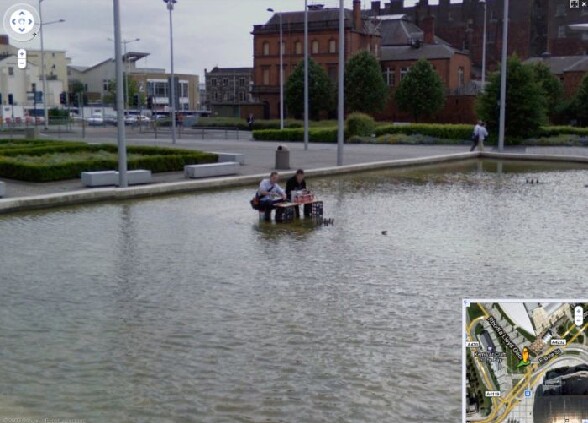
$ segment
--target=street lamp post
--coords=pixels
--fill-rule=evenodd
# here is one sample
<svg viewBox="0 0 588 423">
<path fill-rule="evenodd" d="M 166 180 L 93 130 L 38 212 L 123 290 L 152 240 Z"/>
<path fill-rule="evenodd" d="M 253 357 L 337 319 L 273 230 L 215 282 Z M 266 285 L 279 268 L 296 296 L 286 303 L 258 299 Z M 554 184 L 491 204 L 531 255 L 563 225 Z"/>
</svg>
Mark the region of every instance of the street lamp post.
<svg viewBox="0 0 588 423">
<path fill-rule="evenodd" d="M 501 67 L 501 86 L 500 109 L 499 137 L 498 142 L 498 151 L 504 151 L 505 126 L 506 112 L 507 72 L 508 40 L 508 29 L 509 7 L 509 0 L 505 0 L 504 3 L 503 28 Z"/>
<path fill-rule="evenodd" d="M 280 43 L 279 47 L 280 51 L 280 74 L 279 78 L 280 84 L 280 128 L 284 130 L 284 92 L 283 69 L 283 33 L 282 18 L 282 14 L 278 13 L 279 17 L 280 27 Z M 274 8 L 268 8 L 267 11 L 274 13 Z"/>
<path fill-rule="evenodd" d="M 122 40 L 120 24 L 120 9 L 119 0 L 113 0 L 114 22 L 114 36 L 116 67 L 117 93 L 117 115 L 118 127 L 117 131 L 118 135 L 118 161 L 119 183 L 119 187 L 124 188 L 128 187 L 127 170 L 127 159 L 124 120 L 124 102 L 123 95 L 124 91 L 122 86 L 123 76 L 123 64 L 121 52 L 121 42 Z"/>
<path fill-rule="evenodd" d="M 344 80 L 345 58 L 344 54 L 345 50 L 345 30 L 344 26 L 345 18 L 344 0 L 340 0 L 339 17 L 339 65 L 338 98 L 338 137 L 337 160 L 337 166 L 343 166 L 344 129 Z"/>
<path fill-rule="evenodd" d="M 308 66 L 308 0 L 305 0 L 304 23 L 304 149 L 307 150 L 308 148 L 309 136 L 309 107 Z"/>
<path fill-rule="evenodd" d="M 48 130 L 48 121 L 49 119 L 47 105 L 46 79 L 45 64 L 45 56 L 44 45 L 43 26 L 55 23 L 61 23 L 66 21 L 64 19 L 60 19 L 56 21 L 44 23 L 42 17 L 42 9 L 41 5 L 44 0 L 38 0 L 38 6 L 39 18 L 41 23 L 39 29 L 40 40 L 41 46 L 41 66 L 43 97 L 44 121 L 45 119 L 44 128 Z M 36 122 L 36 115 L 35 120 Z"/>
<path fill-rule="evenodd" d="M 486 79 L 486 71 L 487 49 L 487 1 L 483 0 L 484 8 L 484 14 L 483 35 L 483 39 L 482 68 L 482 90 L 485 91 Z"/>
<path fill-rule="evenodd" d="M 174 61 L 173 38 L 173 26 L 172 13 L 174 9 L 174 5 L 178 0 L 162 0 L 167 4 L 167 8 L 169 11 L 170 42 L 171 80 L 171 90 L 170 88 L 171 100 L 170 102 L 171 106 L 170 110 L 171 114 L 171 129 L 172 143 L 175 144 L 176 142 L 176 103 L 175 82 Z"/>
</svg>

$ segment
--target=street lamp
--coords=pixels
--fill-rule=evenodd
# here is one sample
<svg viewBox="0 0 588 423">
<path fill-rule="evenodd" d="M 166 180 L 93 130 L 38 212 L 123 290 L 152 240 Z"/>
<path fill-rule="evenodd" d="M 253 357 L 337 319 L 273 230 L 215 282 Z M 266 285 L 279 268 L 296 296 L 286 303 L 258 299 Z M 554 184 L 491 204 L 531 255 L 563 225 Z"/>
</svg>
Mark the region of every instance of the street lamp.
<svg viewBox="0 0 588 423">
<path fill-rule="evenodd" d="M 174 5 L 178 0 L 162 0 L 167 4 L 167 8 L 169 11 L 170 42 L 171 71 L 171 88 L 170 92 L 171 96 L 171 100 L 170 102 L 171 106 L 170 110 L 171 114 L 171 127 L 172 143 L 175 144 L 176 142 L 176 105 L 175 84 L 174 61 L 173 38 L 173 29 L 172 12 L 174 9 Z"/>
<path fill-rule="evenodd" d="M 498 145 L 499 151 L 503 151 L 504 147 L 505 127 L 506 112 L 507 70 L 508 42 L 508 29 L 509 7 L 509 0 L 505 0 L 504 3 L 503 28 L 501 67 L 501 89 L 500 112 L 499 134 Z"/>
<path fill-rule="evenodd" d="M 304 149 L 307 150 L 308 148 L 309 136 L 309 108 L 308 67 L 308 0 L 305 0 L 304 23 Z"/>
<path fill-rule="evenodd" d="M 123 59 L 124 71 L 124 78 L 125 82 L 124 82 L 126 86 L 125 91 L 124 110 L 129 110 L 129 80 L 128 76 L 129 70 L 128 66 L 129 60 L 127 56 L 127 45 L 131 43 L 140 41 L 141 40 L 138 38 L 132 40 L 122 40 L 120 45 L 123 45 L 123 58 L 126 58 L 126 64 Z M 110 38 L 107 39 L 110 41 L 115 41 Z"/>
<path fill-rule="evenodd" d="M 487 0 L 482 0 L 484 7 L 484 13 L 483 36 L 483 43 L 482 66 L 482 90 L 485 91 L 486 79 L 486 71 L 487 49 Z"/>
<path fill-rule="evenodd" d="M 48 130 L 48 112 L 46 98 L 47 98 L 46 85 L 45 59 L 43 29 L 43 26 L 59 23 L 65 22 L 65 19 L 61 19 L 54 21 L 44 23 L 42 17 L 42 9 L 41 5 L 44 0 L 38 0 L 38 7 L 39 17 L 41 24 L 39 28 L 40 33 L 41 53 L 41 65 L 42 81 L 43 97 L 44 119 L 44 128 Z M 32 95 L 36 96 L 36 92 Z"/>
<path fill-rule="evenodd" d="M 284 130 L 284 94 L 283 71 L 283 33 L 282 18 L 282 14 L 278 13 L 279 17 L 280 27 L 280 47 L 279 45 L 280 53 L 280 74 L 279 78 L 280 82 L 280 128 Z M 275 13 L 273 8 L 268 8 L 267 11 L 271 13 Z"/>
<path fill-rule="evenodd" d="M 124 121 L 124 106 L 122 80 L 123 82 L 123 63 L 121 51 L 121 43 L 122 39 L 120 21 L 120 7 L 119 0 L 113 0 L 114 24 L 114 38 L 116 65 L 116 71 L 117 91 L 116 95 L 117 103 L 117 107 L 118 159 L 119 187 L 124 188 L 128 187 L 127 170 L 127 158 L 125 134 Z"/>
<path fill-rule="evenodd" d="M 345 58 L 344 54 L 345 50 L 344 24 L 345 20 L 344 0 L 340 0 L 339 17 L 339 70 L 338 93 L 338 137 L 337 160 L 337 165 L 342 167 L 343 163 L 344 130 L 344 80 Z"/>
</svg>

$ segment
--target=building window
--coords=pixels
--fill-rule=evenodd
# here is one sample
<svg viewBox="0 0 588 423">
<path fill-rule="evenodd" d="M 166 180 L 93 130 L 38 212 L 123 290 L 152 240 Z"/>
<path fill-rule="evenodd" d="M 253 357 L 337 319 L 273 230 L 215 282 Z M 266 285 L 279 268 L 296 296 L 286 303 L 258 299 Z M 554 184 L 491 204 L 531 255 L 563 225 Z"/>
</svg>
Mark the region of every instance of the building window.
<svg viewBox="0 0 588 423">
<path fill-rule="evenodd" d="M 106 92 L 110 91 L 110 81 L 106 79 L 104 79 L 103 82 L 103 91 Z"/>
<path fill-rule="evenodd" d="M 380 45 L 376 44 L 374 46 L 374 53 L 377 58 L 379 54 L 379 46 Z"/>
<path fill-rule="evenodd" d="M 214 92 L 214 101 L 219 101 L 219 94 L 218 92 Z"/>
<path fill-rule="evenodd" d="M 189 97 L 188 83 L 184 82 L 181 82 L 180 85 L 180 97 L 187 98 Z"/>
<path fill-rule="evenodd" d="M 263 85 L 270 85 L 270 68 L 268 67 L 264 67 L 262 71 L 263 73 Z"/>
<path fill-rule="evenodd" d="M 402 67 L 400 73 L 400 80 L 402 81 L 404 78 L 408 73 L 410 69 L 410 67 Z"/>
<path fill-rule="evenodd" d="M 245 78 L 241 77 L 239 80 L 239 86 L 244 87 L 245 85 Z"/>
<path fill-rule="evenodd" d="M 212 80 L 211 78 L 211 84 L 214 88 L 215 87 L 217 86 L 217 80 L 213 78 Z"/>
<path fill-rule="evenodd" d="M 168 83 L 166 82 L 160 82 L 148 81 L 147 84 L 147 94 L 152 96 L 159 97 L 168 97 Z"/>
<path fill-rule="evenodd" d="M 336 53 L 337 51 L 337 49 L 336 40 L 332 39 L 330 40 L 329 41 L 329 53 Z"/>
<path fill-rule="evenodd" d="M 560 25 L 558 28 L 558 38 L 565 38 L 566 36 L 566 26 L 564 25 Z"/>
<path fill-rule="evenodd" d="M 303 54 L 303 50 L 302 43 L 300 41 L 296 41 L 295 46 L 295 50 L 297 55 L 301 55 Z"/>
<path fill-rule="evenodd" d="M 312 54 L 318 54 L 319 52 L 319 41 L 317 40 L 313 40 L 312 43 Z"/>
<path fill-rule="evenodd" d="M 269 42 L 264 42 L 263 45 L 263 55 L 265 56 L 269 56 L 270 54 L 270 46 Z"/>
<path fill-rule="evenodd" d="M 8 74 L 9 76 L 13 76 L 14 74 L 14 68 L 12 67 L 8 67 Z"/>
<path fill-rule="evenodd" d="M 239 100 L 240 102 L 244 102 L 245 100 L 245 93 L 241 91 L 239 93 Z"/>
<path fill-rule="evenodd" d="M 228 86 L 229 82 L 228 83 L 228 78 L 224 78 L 223 81 L 223 86 Z"/>
<path fill-rule="evenodd" d="M 458 85 L 459 87 L 463 87 L 465 84 L 465 72 L 463 67 L 459 67 L 458 70 Z"/>
<path fill-rule="evenodd" d="M 387 68 L 384 76 L 388 86 L 393 87 L 395 86 L 395 68 Z"/>
</svg>

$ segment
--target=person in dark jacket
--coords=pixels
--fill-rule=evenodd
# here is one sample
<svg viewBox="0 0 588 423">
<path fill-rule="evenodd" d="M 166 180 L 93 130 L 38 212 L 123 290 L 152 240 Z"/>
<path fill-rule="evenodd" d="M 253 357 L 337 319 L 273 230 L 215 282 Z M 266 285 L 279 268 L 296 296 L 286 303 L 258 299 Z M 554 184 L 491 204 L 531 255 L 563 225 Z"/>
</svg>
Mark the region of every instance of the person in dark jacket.
<svg viewBox="0 0 588 423">
<path fill-rule="evenodd" d="M 292 201 L 292 192 L 295 191 L 307 190 L 304 172 L 302 169 L 298 169 L 295 175 L 288 179 L 286 186 L 286 196 L 289 201 Z M 312 204 L 304 204 L 304 216 L 311 216 Z M 300 213 L 299 207 L 296 207 L 296 216 L 299 217 Z"/>
</svg>

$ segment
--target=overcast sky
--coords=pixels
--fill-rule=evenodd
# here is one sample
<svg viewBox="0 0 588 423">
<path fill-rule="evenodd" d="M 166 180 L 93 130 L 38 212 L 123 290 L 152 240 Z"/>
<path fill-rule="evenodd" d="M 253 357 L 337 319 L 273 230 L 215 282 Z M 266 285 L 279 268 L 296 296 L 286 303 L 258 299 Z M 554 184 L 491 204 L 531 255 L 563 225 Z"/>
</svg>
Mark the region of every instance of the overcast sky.
<svg viewBox="0 0 588 423">
<path fill-rule="evenodd" d="M 178 0 L 173 11 L 175 63 L 177 73 L 196 73 L 203 78 L 204 68 L 252 66 L 252 25 L 265 23 L 271 15 L 265 10 L 270 7 L 282 11 L 304 10 L 304 0 Z M 64 18 L 65 22 L 44 27 L 45 49 L 66 50 L 74 65 L 89 66 L 113 56 L 113 43 L 107 40 L 113 37 L 113 0 L 43 0 L 42 9 L 44 23 Z M 151 53 L 149 57 L 138 62 L 139 67 L 161 67 L 169 70 L 169 15 L 163 0 L 120 0 L 123 39 L 141 38 L 139 42 L 128 44 L 128 51 L 139 51 Z M 37 0 L 0 0 L 2 18 L 7 8 L 17 3 L 27 3 L 38 6 Z M 321 3 L 328 7 L 338 7 L 339 0 L 309 0 L 309 4 Z M 40 48 L 37 40 L 25 45 L 10 41 L 16 46 L 28 48 Z M 371 0 L 362 0 L 363 8 L 369 8 Z M 352 0 L 345 0 L 345 7 L 352 8 Z M 407 0 L 407 4 L 414 4 L 413 0 Z"/>
</svg>

